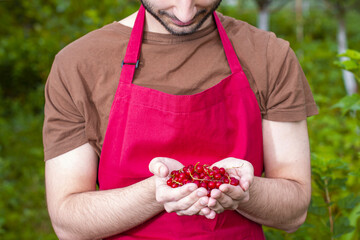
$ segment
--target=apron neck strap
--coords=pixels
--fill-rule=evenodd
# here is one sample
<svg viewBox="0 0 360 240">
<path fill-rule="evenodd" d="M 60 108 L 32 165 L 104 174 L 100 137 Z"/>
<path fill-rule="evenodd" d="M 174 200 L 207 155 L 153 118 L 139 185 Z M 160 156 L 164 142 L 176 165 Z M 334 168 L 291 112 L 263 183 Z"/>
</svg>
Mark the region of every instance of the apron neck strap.
<svg viewBox="0 0 360 240">
<path fill-rule="evenodd" d="M 145 9 L 142 4 L 139 9 L 129 41 L 124 61 L 124 63 L 130 62 L 128 63 L 136 63 L 139 59 L 140 55 L 141 43 L 142 45 L 143 32 L 145 17 Z"/>
<path fill-rule="evenodd" d="M 120 81 L 126 83 L 131 84 L 134 76 L 135 70 L 139 66 L 139 62 L 141 46 L 142 41 L 143 37 L 143 32 L 145 17 L 145 8 L 141 5 L 138 12 L 128 44 L 124 59 L 121 66 L 122 68 L 120 79 Z"/>
<path fill-rule="evenodd" d="M 222 24 L 217 15 L 215 11 L 214 10 L 213 16 L 214 14 L 214 17 L 217 27 L 223 46 L 228 62 L 229 65 L 232 73 L 239 72 L 237 71 L 242 71 L 242 68 L 234 49 Z"/>
<path fill-rule="evenodd" d="M 131 77 L 127 77 L 120 80 L 127 83 L 131 83 L 134 75 L 135 70 L 139 65 L 139 61 L 141 46 L 143 35 L 143 31 L 145 19 L 145 9 L 142 4 L 139 9 L 129 41 L 124 59 L 122 62 L 122 70 L 129 73 Z M 233 47 L 227 35 L 225 30 L 220 21 L 215 11 L 213 14 L 217 27 L 224 49 L 232 74 L 242 70 L 241 66 Z"/>
</svg>

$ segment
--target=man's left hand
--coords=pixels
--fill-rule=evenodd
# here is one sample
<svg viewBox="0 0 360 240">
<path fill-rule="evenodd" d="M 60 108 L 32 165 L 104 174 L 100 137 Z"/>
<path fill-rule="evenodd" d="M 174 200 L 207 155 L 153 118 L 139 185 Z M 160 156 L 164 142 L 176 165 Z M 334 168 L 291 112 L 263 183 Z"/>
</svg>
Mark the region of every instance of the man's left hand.
<svg viewBox="0 0 360 240">
<path fill-rule="evenodd" d="M 230 177 L 234 177 L 238 179 L 240 183 L 240 186 L 235 186 L 228 184 L 223 184 L 217 189 L 213 189 L 211 192 L 211 196 L 208 203 L 208 207 L 213 210 L 217 213 L 221 213 L 225 210 L 233 210 L 237 209 L 240 203 L 248 201 L 250 197 L 249 193 L 249 189 L 253 181 L 254 175 L 254 170 L 252 164 L 249 162 L 244 160 L 233 158 L 227 158 L 212 165 L 212 166 L 223 167 L 229 173 Z"/>
</svg>

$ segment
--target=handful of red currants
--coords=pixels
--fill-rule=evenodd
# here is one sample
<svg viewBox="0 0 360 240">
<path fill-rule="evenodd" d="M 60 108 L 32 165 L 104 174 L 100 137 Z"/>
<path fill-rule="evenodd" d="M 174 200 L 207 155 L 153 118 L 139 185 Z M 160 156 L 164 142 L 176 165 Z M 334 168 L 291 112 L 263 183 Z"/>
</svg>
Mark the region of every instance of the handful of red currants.
<svg viewBox="0 0 360 240">
<path fill-rule="evenodd" d="M 215 166 L 211 167 L 206 164 L 202 165 L 198 163 L 195 166 L 191 165 L 186 166 L 179 170 L 175 170 L 171 172 L 170 177 L 167 181 L 167 185 L 173 188 L 176 188 L 184 185 L 188 183 L 195 183 L 199 187 L 203 187 L 208 190 L 208 197 L 212 189 L 218 189 L 223 184 L 230 184 L 235 186 L 239 185 L 239 180 L 233 177 L 230 177 L 224 168 L 219 168 Z"/>
</svg>

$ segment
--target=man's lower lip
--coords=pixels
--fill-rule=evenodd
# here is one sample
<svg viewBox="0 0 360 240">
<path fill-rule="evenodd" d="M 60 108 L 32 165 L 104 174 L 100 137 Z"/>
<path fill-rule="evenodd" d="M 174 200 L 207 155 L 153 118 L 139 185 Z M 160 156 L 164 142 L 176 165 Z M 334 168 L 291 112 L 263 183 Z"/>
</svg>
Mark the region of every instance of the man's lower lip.
<svg viewBox="0 0 360 240">
<path fill-rule="evenodd" d="M 177 25 L 180 26 L 187 26 L 192 24 L 194 22 L 192 21 L 184 22 L 174 19 L 172 19 L 172 22 Z"/>
</svg>

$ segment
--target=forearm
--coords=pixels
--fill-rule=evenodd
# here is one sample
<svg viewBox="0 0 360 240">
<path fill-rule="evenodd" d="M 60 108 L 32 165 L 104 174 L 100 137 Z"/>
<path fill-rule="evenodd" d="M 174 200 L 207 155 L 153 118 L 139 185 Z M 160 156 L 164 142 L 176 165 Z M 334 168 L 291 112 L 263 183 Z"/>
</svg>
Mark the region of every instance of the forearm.
<svg viewBox="0 0 360 240">
<path fill-rule="evenodd" d="M 237 211 L 244 216 L 253 221 L 264 225 L 284 230 L 289 232 L 294 231 L 305 221 L 311 193 L 310 186 L 306 186 L 292 180 L 256 177 L 255 176 L 254 181 L 249 190 L 250 192 L 250 200 L 245 203 L 241 203 Z"/>
<path fill-rule="evenodd" d="M 63 200 L 55 213 L 50 214 L 53 222 L 54 228 L 60 239 L 98 239 L 120 233 L 139 225 L 159 213 L 163 210 L 163 206 L 156 202 L 155 195 L 155 187 L 154 176 L 145 180 L 125 188 L 102 191 L 94 191 L 72 194 L 68 196 Z"/>
</svg>

